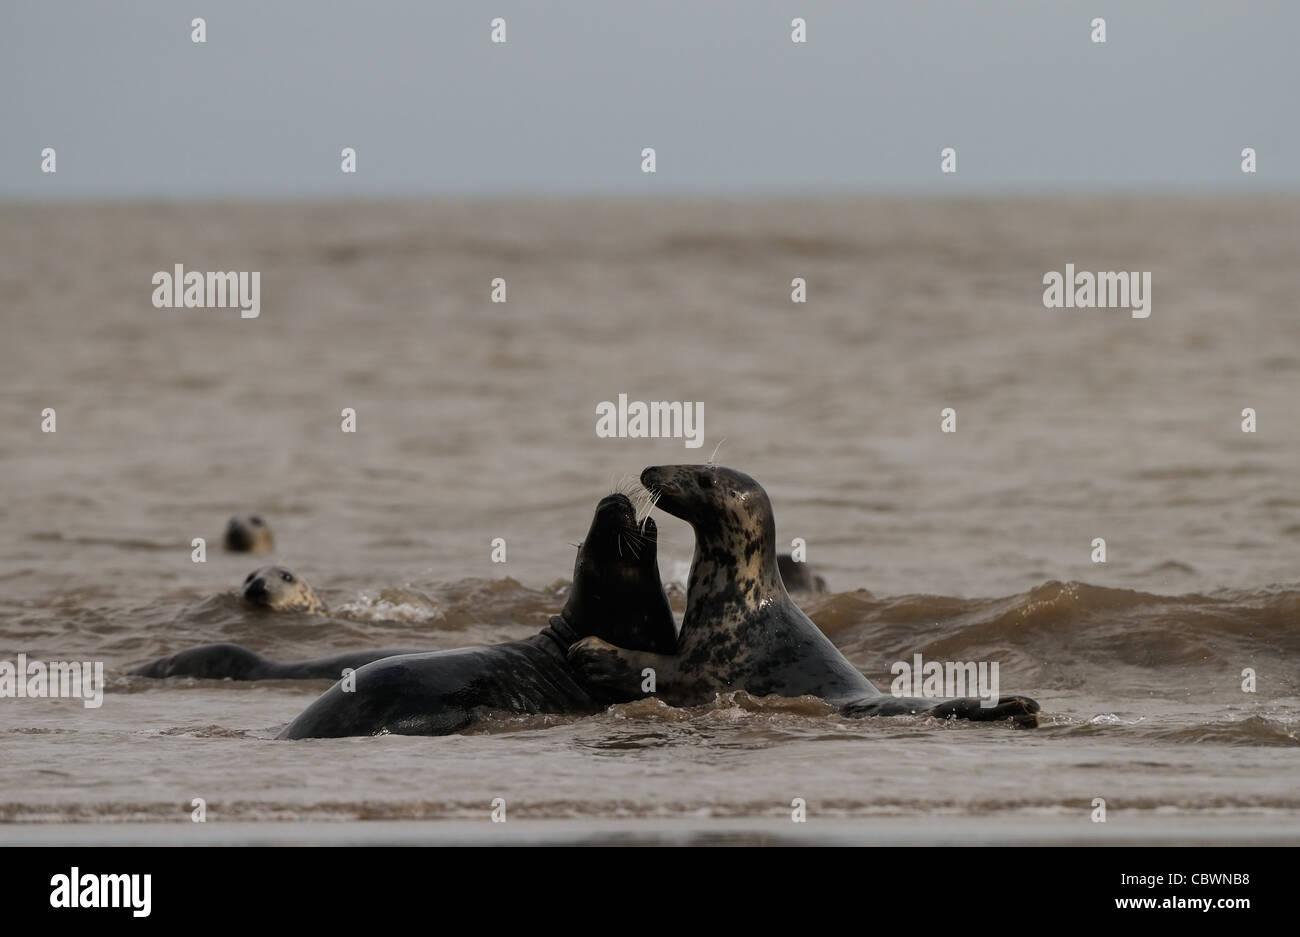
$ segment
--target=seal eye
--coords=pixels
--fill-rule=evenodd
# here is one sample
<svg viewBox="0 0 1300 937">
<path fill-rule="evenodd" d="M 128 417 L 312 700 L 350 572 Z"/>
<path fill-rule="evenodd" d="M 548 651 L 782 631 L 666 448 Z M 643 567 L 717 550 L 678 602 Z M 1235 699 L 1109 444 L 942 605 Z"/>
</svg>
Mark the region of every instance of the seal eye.
<svg viewBox="0 0 1300 937">
<path fill-rule="evenodd" d="M 248 575 L 244 581 L 246 584 L 252 581 L 256 573 L 253 572 Z"/>
<path fill-rule="evenodd" d="M 701 489 L 709 489 L 713 487 L 713 479 L 711 475 L 707 473 L 699 473 L 697 476 L 697 483 Z"/>
<path fill-rule="evenodd" d="M 250 516 L 249 521 L 253 526 L 263 526 L 263 520 L 259 516 L 253 515 L 255 516 Z"/>
<path fill-rule="evenodd" d="M 294 578 L 292 574 L 288 572 L 281 572 L 281 578 L 286 582 L 293 582 Z"/>
</svg>

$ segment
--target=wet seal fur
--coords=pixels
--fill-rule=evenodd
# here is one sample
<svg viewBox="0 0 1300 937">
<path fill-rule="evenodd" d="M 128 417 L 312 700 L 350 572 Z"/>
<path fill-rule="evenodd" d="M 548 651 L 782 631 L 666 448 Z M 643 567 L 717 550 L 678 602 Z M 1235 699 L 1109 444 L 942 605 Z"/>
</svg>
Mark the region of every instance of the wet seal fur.
<svg viewBox="0 0 1300 937">
<path fill-rule="evenodd" d="M 654 653 L 669 653 L 676 645 L 676 627 L 658 572 L 655 525 L 649 519 L 639 528 L 631 501 L 621 493 L 602 498 L 575 562 L 574 577 L 564 609 L 540 633 L 518 642 L 395 656 L 367 664 L 354 672 L 355 688 L 349 693 L 339 681 L 281 732 L 280 739 L 373 735 L 382 732 L 412 735 L 440 735 L 459 731 L 474 722 L 481 713 L 494 710 L 525 714 L 548 713 L 596 713 L 612 702 L 627 701 L 632 696 L 585 687 L 567 664 L 567 648 L 582 637 L 594 634 Z"/>
<path fill-rule="evenodd" d="M 923 714 L 983 721 L 1010 719 L 1023 726 L 1036 726 L 1039 705 L 1029 698 L 1014 696 L 1001 699 L 996 706 L 982 708 L 980 699 L 935 700 L 884 694 L 866 679 L 788 596 L 778 567 L 773 513 L 767 493 L 754 479 L 738 471 L 710 465 L 647 467 L 640 482 L 657 498 L 656 506 L 692 525 L 697 541 L 689 577 L 687 606 L 675 655 L 665 655 L 614 646 L 600 636 L 585 637 L 570 649 L 570 661 L 589 683 L 608 692 L 633 693 L 641 684 L 645 667 L 655 670 L 656 695 L 675 706 L 707 703 L 719 693 L 743 690 L 753 695 L 816 696 L 836 706 L 847 716 Z"/>
</svg>

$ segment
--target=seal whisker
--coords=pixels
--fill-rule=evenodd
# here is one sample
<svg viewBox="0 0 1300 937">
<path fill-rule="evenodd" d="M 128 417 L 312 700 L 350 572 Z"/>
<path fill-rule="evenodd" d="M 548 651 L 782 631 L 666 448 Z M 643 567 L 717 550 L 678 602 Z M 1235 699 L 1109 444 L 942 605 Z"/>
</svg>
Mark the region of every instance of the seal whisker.
<svg viewBox="0 0 1300 937">
<path fill-rule="evenodd" d="M 724 436 L 718 443 L 708 461 L 706 464 L 710 467 L 716 467 L 716 463 L 717 455 L 721 447 L 726 440 Z"/>
<path fill-rule="evenodd" d="M 643 533 L 644 531 L 644 523 L 653 509 L 655 498 L 644 486 L 640 485 L 639 481 L 635 481 L 633 487 L 626 493 L 633 504 L 635 516 Z"/>
<path fill-rule="evenodd" d="M 655 508 L 662 494 L 661 490 L 657 489 L 646 489 L 649 499 L 649 503 L 641 520 L 641 529 L 643 536 L 644 534 L 646 520 L 648 520 L 651 513 Z"/>
<path fill-rule="evenodd" d="M 634 527 L 629 529 L 625 529 L 621 532 L 620 536 L 626 537 L 629 548 L 634 550 L 637 554 L 639 559 L 639 549 L 649 543 L 653 543 L 657 542 L 657 537 L 646 533 L 639 527 Z"/>
</svg>

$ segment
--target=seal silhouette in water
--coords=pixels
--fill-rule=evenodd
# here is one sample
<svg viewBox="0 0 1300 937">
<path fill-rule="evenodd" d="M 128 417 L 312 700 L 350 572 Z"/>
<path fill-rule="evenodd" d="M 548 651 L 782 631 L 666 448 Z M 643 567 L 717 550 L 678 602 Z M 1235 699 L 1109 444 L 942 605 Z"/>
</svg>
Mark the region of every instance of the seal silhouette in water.
<svg viewBox="0 0 1300 937">
<path fill-rule="evenodd" d="M 985 708 L 979 699 L 935 700 L 881 694 L 790 599 L 778 570 L 773 512 L 766 491 L 747 474 L 711 465 L 647 467 L 640 482 L 657 498 L 657 506 L 693 525 L 697 542 L 689 576 L 687 607 L 675 655 L 666 655 L 614 646 L 600 634 L 586 637 L 570 648 L 570 662 L 593 687 L 632 695 L 641 684 L 643 668 L 655 670 L 656 694 L 672 705 L 694 705 L 710 701 L 717 693 L 743 690 L 754 695 L 817 696 L 837 706 L 849 716 L 912 714 L 921 712 L 984 721 L 1013 718 L 1020 725 L 1037 725 L 1038 703 L 1025 697 L 1007 697 Z"/>
<path fill-rule="evenodd" d="M 267 553 L 274 549 L 274 539 L 270 528 L 259 515 L 238 515 L 230 517 L 224 534 L 223 543 L 225 550 L 233 552 Z"/>
<path fill-rule="evenodd" d="M 569 646 L 586 635 L 597 634 L 624 645 L 664 654 L 676 647 L 676 629 L 658 571 L 655 524 L 649 519 L 639 529 L 631 501 L 621 493 L 602 498 L 575 562 L 573 582 L 564 608 L 540 633 L 518 642 L 389 657 L 363 666 L 352 675 L 353 689 L 337 683 L 302 713 L 279 736 L 283 739 L 368 735 L 386 731 L 396 734 L 433 735 L 452 733 L 467 727 L 483 712 L 495 710 L 519 713 L 591 713 L 631 696 L 586 688 L 570 669 L 566 657 Z"/>
<path fill-rule="evenodd" d="M 345 669 L 355 670 L 370 662 L 395 655 L 417 653 L 425 649 L 397 648 L 348 652 L 310 660 L 281 662 L 266 658 L 244 647 L 231 643 L 218 643 L 189 648 L 130 671 L 132 675 L 154 678 L 163 678 L 183 676 L 204 679 L 228 679 L 242 681 L 281 679 L 340 679 Z"/>
<path fill-rule="evenodd" d="M 183 676 L 208 679 L 228 679 L 237 680 L 339 678 L 344 667 L 354 669 L 383 657 L 416 652 L 423 649 L 395 648 L 349 652 L 311 660 L 282 662 L 274 661 L 233 643 L 216 643 L 189 648 L 129 671 L 133 675 L 160 678 Z M 267 566 L 249 573 L 241 586 L 241 595 L 245 602 L 258 608 L 273 611 L 299 611 L 324 615 L 327 609 L 305 581 L 286 568 Z"/>
</svg>

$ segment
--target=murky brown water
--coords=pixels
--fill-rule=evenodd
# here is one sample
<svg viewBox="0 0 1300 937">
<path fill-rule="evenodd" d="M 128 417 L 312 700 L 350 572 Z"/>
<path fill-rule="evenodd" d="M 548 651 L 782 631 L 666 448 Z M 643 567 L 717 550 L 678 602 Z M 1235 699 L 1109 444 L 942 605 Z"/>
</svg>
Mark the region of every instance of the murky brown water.
<svg viewBox="0 0 1300 937">
<path fill-rule="evenodd" d="M 438 203 L 330 205 L 12 206 L 0 213 L 1 368 L 0 658 L 104 659 L 111 683 L 102 709 L 64 700 L 0 700 L 0 820 L 188 820 L 191 798 L 205 797 L 213 820 L 475 819 L 505 796 L 513 819 L 550 821 L 567 835 L 624 816 L 697 831 L 725 818 L 789 826 L 790 799 L 805 797 L 813 816 L 990 818 L 1023 833 L 1077 816 L 1087 839 L 1092 798 L 1107 798 L 1110 829 L 1167 817 L 1181 829 L 1269 815 L 1271 831 L 1300 831 L 1300 530 L 1299 319 L 1296 315 L 1300 199 L 721 203 Z M 898 659 L 999 660 L 1002 690 L 1036 696 L 1046 714 L 1039 732 L 918 720 L 845 721 L 815 704 L 726 699 L 690 712 L 640 702 L 589 718 L 499 718 L 464 736 L 280 743 L 270 740 L 324 685 L 158 682 L 122 676 L 128 666 L 193 644 L 229 639 L 282 659 L 385 644 L 448 647 L 521 638 L 559 607 L 573 552 L 600 494 L 647 464 L 705 460 L 725 436 L 719 459 L 764 481 L 776 506 L 779 541 L 800 537 L 833 591 L 804 605 L 852 660 L 882 686 Z M 279 539 L 275 558 L 314 583 L 331 617 L 251 615 L 227 594 L 261 559 L 221 554 L 217 542 L 228 514 L 262 512 Z M 1152 271 L 1152 315 L 1042 307 L 1042 274 L 1065 267 Z M 248 321 L 231 309 L 154 309 L 150 276 L 180 263 L 192 270 L 260 270 L 262 316 Z M 596 438 L 595 406 L 622 393 L 633 399 L 703 401 L 705 442 Z M 686 524 L 660 518 L 663 578 L 684 581 L 692 540 Z M 792 277 L 808 279 L 808 304 L 790 303 Z M 191 563 L 189 542 L 209 538 L 208 563 Z M 957 408 L 958 433 L 939 433 L 942 408 Z M 339 432 L 341 408 L 357 409 L 358 433 Z M 492 278 L 508 281 L 508 303 L 489 303 Z M 506 538 L 508 563 L 490 563 L 491 538 Z M 39 432 L 44 407 L 57 409 L 57 434 Z M 1257 410 L 1259 432 L 1240 432 L 1242 408 Z M 1091 563 L 1092 538 L 1106 538 L 1107 564 Z M 1240 691 L 1246 667 L 1258 672 L 1258 693 Z"/>
</svg>

